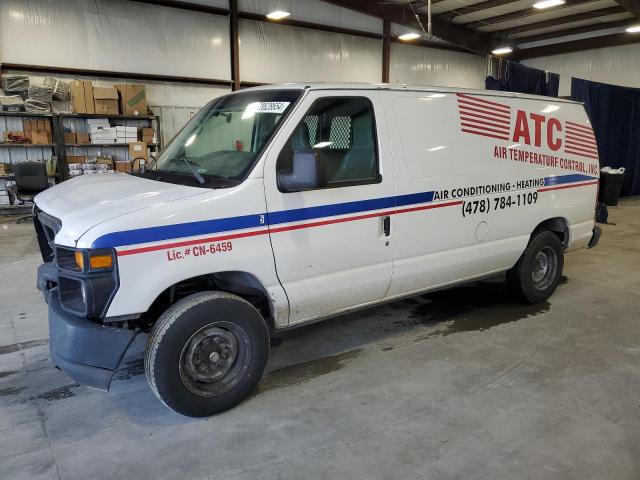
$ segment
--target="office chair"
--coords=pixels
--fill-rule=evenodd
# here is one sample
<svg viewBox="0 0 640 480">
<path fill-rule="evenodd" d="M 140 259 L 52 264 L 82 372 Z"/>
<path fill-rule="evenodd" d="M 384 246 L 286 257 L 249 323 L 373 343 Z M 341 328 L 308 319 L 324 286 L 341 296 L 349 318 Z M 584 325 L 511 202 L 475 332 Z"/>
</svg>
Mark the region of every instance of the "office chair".
<svg viewBox="0 0 640 480">
<path fill-rule="evenodd" d="M 23 204 L 27 202 L 33 202 L 35 196 L 49 187 L 46 168 L 43 162 L 20 162 L 12 165 L 15 177 L 16 191 L 16 199 Z M 18 219 L 15 223 L 19 223 L 33 217 L 30 215 Z"/>
</svg>

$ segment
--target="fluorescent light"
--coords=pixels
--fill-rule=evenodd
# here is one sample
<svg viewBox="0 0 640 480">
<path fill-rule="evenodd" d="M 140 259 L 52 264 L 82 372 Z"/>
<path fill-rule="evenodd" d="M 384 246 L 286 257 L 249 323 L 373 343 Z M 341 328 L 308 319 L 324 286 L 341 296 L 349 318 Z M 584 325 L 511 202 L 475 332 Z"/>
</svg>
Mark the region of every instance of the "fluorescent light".
<svg viewBox="0 0 640 480">
<path fill-rule="evenodd" d="M 544 108 L 541 112 L 542 113 L 551 113 L 558 110 L 561 107 L 553 105 L 548 105 L 548 106 Z"/>
<path fill-rule="evenodd" d="M 640 25 L 637 25 L 629 27 L 626 30 L 626 32 L 631 33 L 639 33 L 640 31 Z"/>
<path fill-rule="evenodd" d="M 271 20 L 280 20 L 290 16 L 290 12 L 289 12 L 278 10 L 270 12 L 266 16 L 267 18 Z"/>
<path fill-rule="evenodd" d="M 438 146 L 430 148 L 427 150 L 430 152 L 441 150 L 446 148 L 446 146 L 440 145 L 442 146 Z"/>
<path fill-rule="evenodd" d="M 249 104 L 248 104 L 243 113 L 241 117 L 242 120 L 246 119 L 253 118 L 255 114 L 260 107 L 260 102 L 253 102 Z"/>
<path fill-rule="evenodd" d="M 324 142 L 320 142 L 314 145 L 313 144 L 313 148 L 323 148 L 333 144 L 333 142 L 331 141 L 322 141 Z"/>
<path fill-rule="evenodd" d="M 418 33 L 408 32 L 410 33 L 405 33 L 403 34 L 398 36 L 398 39 L 404 41 L 409 41 L 414 40 L 421 37 L 420 36 Z"/>
<path fill-rule="evenodd" d="M 196 134 L 194 133 L 188 138 L 184 145 L 184 147 L 188 147 L 189 146 L 193 143 L 196 138 Z"/>
<path fill-rule="evenodd" d="M 540 9 L 544 9 L 553 7 L 565 4 L 565 0 L 542 0 L 533 4 L 533 8 Z"/>
<path fill-rule="evenodd" d="M 512 47 L 506 46 L 504 47 L 500 47 L 493 50 L 492 53 L 496 55 L 500 55 L 507 54 L 513 52 L 513 51 Z"/>
</svg>

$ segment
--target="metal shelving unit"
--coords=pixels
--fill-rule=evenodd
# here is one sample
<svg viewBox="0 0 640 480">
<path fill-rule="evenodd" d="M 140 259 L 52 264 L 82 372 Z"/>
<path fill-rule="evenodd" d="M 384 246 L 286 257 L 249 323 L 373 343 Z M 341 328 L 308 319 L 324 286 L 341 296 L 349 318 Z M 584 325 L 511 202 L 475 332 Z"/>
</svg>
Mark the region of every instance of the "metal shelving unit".
<svg viewBox="0 0 640 480">
<path fill-rule="evenodd" d="M 0 112 L 0 163 L 6 163 L 12 166 L 23 161 L 39 161 L 44 162 L 53 157 L 57 158 L 56 173 L 48 175 L 54 183 L 60 181 L 62 169 L 57 141 L 58 135 L 58 123 L 54 114 L 40 114 L 24 112 Z M 42 120 L 49 123 L 52 137 L 54 143 L 40 144 L 4 142 L 4 131 L 24 131 L 24 119 L 35 120 Z M 5 190 L 8 182 L 14 182 L 14 173 L 0 174 L 0 189 Z M 20 206 L 7 206 L 3 205 L 0 209 L 1 214 Z"/>
<path fill-rule="evenodd" d="M 67 144 L 64 140 L 64 131 L 90 133 L 86 119 L 108 119 L 111 126 L 132 126 L 150 128 L 154 129 L 157 142 L 146 145 L 152 150 L 159 151 L 161 147 L 160 117 L 156 115 L 141 115 L 137 116 L 129 115 L 81 114 L 57 114 L 59 135 L 58 139 L 60 155 L 59 160 L 63 168 L 59 170 L 65 180 L 68 176 L 66 159 L 68 155 L 79 156 L 85 156 L 95 154 L 103 154 L 110 155 L 116 160 L 130 160 L 128 143 L 103 143 L 97 144 L 89 143 L 85 144 L 73 143 Z"/>
</svg>

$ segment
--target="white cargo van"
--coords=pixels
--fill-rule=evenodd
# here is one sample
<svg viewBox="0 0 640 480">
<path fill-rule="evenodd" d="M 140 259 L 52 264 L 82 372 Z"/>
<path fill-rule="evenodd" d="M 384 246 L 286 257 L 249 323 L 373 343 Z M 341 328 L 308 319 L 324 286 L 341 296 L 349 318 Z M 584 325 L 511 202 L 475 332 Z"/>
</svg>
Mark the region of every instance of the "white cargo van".
<svg viewBox="0 0 640 480">
<path fill-rule="evenodd" d="M 145 362 L 146 373 L 154 394 L 171 409 L 189 416 L 208 416 L 233 407 L 255 388 L 268 361 L 270 333 L 411 295 L 505 272 L 511 288 L 527 302 L 542 302 L 554 292 L 562 273 L 564 252 L 596 244 L 600 232 L 593 224 L 600 164 L 594 134 L 582 104 L 560 99 L 484 91 L 380 85 L 290 84 L 249 89 L 218 98 L 203 108 L 176 136 L 148 168 L 136 174 L 97 175 L 71 179 L 36 196 L 35 223 L 45 264 L 39 268 L 38 283 L 49 305 L 51 355 L 54 363 L 81 384 L 106 389 L 127 348 L 138 333 L 149 332 Z"/>
</svg>

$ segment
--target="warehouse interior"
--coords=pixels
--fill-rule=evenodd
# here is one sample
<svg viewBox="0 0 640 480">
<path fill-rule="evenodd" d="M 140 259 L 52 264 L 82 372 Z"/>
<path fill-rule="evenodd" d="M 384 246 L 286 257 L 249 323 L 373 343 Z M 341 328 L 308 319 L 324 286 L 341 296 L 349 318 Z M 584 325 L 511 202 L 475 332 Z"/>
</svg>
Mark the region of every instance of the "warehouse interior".
<svg viewBox="0 0 640 480">
<path fill-rule="evenodd" d="M 638 478 L 640 471 L 640 381 L 637 312 L 640 296 L 640 1 L 624 0 L 0 0 L 0 352 L 0 479 L 158 478 L 291 479 L 309 478 L 532 479 Z M 133 191 L 128 183 L 104 196 L 97 181 L 142 176 L 182 141 L 184 172 L 195 191 L 205 184 L 185 152 L 201 130 L 190 130 L 211 107 L 239 95 L 297 88 L 316 95 L 331 87 L 348 91 L 420 91 L 434 101 L 452 94 L 480 113 L 510 111 L 500 102 L 544 100 L 546 116 L 575 103 L 586 118 L 572 130 L 578 138 L 573 154 L 599 166 L 590 183 L 597 198 L 591 226 L 600 232 L 580 249 L 566 249 L 553 296 L 535 304 L 521 303 L 506 286 L 511 270 L 443 286 L 344 311 L 291 328 L 268 323 L 268 360 L 261 380 L 234 408 L 203 419 L 180 415 L 149 381 L 149 346 L 159 334 L 141 328 L 124 310 L 113 317 L 135 332 L 110 375 L 107 394 L 74 377 L 52 354 L 51 308 L 43 297 L 43 234 L 56 253 L 63 237 L 49 238 L 36 195 L 77 221 L 78 228 L 64 235 L 77 246 L 90 221 L 107 238 L 120 238 L 125 227 L 109 227 L 104 203 L 133 211 L 155 205 L 152 197 L 187 187 Z M 435 118 L 424 118 L 397 135 L 401 148 L 374 131 L 381 157 L 396 158 L 400 149 L 442 128 Z M 140 282 L 126 286 L 134 300 L 157 276 L 157 267 L 126 267 L 119 243 L 113 245 L 117 271 L 143 270 Z M 285 255 L 300 265 L 327 263 L 323 257 L 304 258 L 314 241 L 285 244 Z M 362 148 L 362 126 L 343 104 L 336 118 L 350 119 L 346 143 Z M 286 288 L 265 293 L 266 302 L 294 302 L 295 292 Z M 157 225 L 141 215 L 140 232 L 177 223 L 172 209 Z M 81 271 L 94 271 L 92 247 L 74 258 Z M 206 221 L 225 221 L 234 215 L 212 203 Z M 306 120 L 304 135 L 321 140 L 318 114 L 313 125 Z M 312 148 L 340 143 L 332 122 L 326 138 Z M 375 104 L 375 121 L 380 125 L 392 104 Z M 359 293 L 336 285 L 330 302 Z M 230 248 L 240 234 L 217 237 L 217 248 Z M 181 261 L 178 241 L 166 252 L 168 264 Z M 583 198 L 575 196 L 565 205 L 559 192 L 554 208 L 571 209 Z M 236 277 L 211 277 L 222 292 Z M 502 142 L 498 128 L 485 123 L 484 132 Z M 449 225 L 432 225 L 429 234 L 446 235 Z M 340 238 L 332 249 L 349 251 L 348 238 Z M 157 300 L 142 319 L 161 315 Z M 247 140 L 234 140 L 236 153 L 247 149 Z M 388 130 L 401 130 L 402 121 L 389 120 Z M 518 148 L 517 138 L 509 136 L 505 148 Z M 314 202 L 294 206 L 299 210 L 316 208 Z M 258 287 L 243 279 L 251 297 Z M 87 186 L 65 194 L 68 184 Z M 395 186 L 389 195 L 409 194 Z M 251 301 L 256 310 L 274 308 Z M 125 285 L 124 278 L 115 280 L 120 293 Z M 152 248 L 140 240 L 137 252 Z M 389 233 L 383 219 L 380 237 Z M 338 204 L 339 187 L 330 202 Z"/>
</svg>

